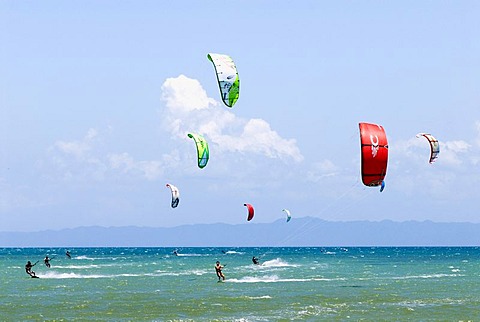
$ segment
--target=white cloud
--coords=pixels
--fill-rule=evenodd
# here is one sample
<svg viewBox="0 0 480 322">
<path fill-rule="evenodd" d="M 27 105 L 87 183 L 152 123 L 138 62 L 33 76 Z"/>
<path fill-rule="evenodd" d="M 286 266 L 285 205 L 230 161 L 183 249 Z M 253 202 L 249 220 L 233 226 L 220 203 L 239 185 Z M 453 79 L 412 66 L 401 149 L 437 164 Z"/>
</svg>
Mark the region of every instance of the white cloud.
<svg viewBox="0 0 480 322">
<path fill-rule="evenodd" d="M 49 150 L 56 174 L 55 176 L 68 180 L 86 180 L 93 179 L 97 181 L 103 181 L 108 171 L 119 171 L 125 174 L 135 174 L 150 180 L 154 180 L 163 174 L 163 167 L 161 161 L 136 161 L 127 153 L 106 153 L 102 151 L 98 145 L 99 139 L 99 134 L 97 130 L 91 128 L 81 140 L 66 141 L 62 140 L 57 141 Z M 111 132 L 109 128 L 106 132 Z"/>
<path fill-rule="evenodd" d="M 441 164 L 456 166 L 460 165 L 468 158 L 472 158 L 472 155 L 470 154 L 472 145 L 465 141 L 461 140 L 454 140 L 452 141 L 439 141 L 440 147 L 440 153 L 438 159 Z M 418 138 L 413 137 L 408 140 L 402 140 L 395 142 L 395 144 L 391 146 L 391 151 L 407 157 L 409 159 L 418 162 L 428 162 L 430 154 L 430 146 L 427 140 L 422 137 Z"/>
<path fill-rule="evenodd" d="M 297 162 L 303 161 L 303 157 L 294 139 L 283 139 L 276 131 L 272 130 L 269 124 L 261 119 L 253 119 L 247 120 L 240 118 L 213 99 L 208 97 L 205 91 L 197 80 L 191 79 L 181 74 L 178 78 L 168 78 L 162 86 L 162 99 L 166 102 L 167 112 L 164 119 L 165 126 L 174 136 L 185 138 L 187 132 L 194 132 L 206 136 L 210 144 L 218 145 L 217 151 L 230 151 L 243 153 L 248 152 L 265 156 L 270 158 L 291 159 Z"/>
<path fill-rule="evenodd" d="M 173 139 L 191 140 L 185 135 L 189 132 L 198 133 L 206 136 L 211 147 L 215 149 L 216 156 L 220 158 L 221 152 L 244 153 L 287 161 L 292 160 L 300 163 L 303 159 L 294 139 L 283 139 L 264 119 L 243 119 L 212 98 L 209 98 L 199 82 L 180 74 L 180 77 L 167 79 L 162 86 L 162 98 L 166 107 L 163 120 L 166 128 L 171 134 Z M 88 129 L 83 138 L 75 140 L 58 140 L 49 150 L 55 174 L 51 178 L 62 178 L 66 180 L 104 180 L 109 175 L 116 173 L 144 178 L 148 180 L 154 180 L 164 175 L 166 171 L 175 171 L 176 167 L 185 164 L 182 159 L 192 157 L 193 153 L 183 154 L 182 149 L 167 151 L 157 160 L 140 160 L 128 152 L 109 151 L 110 145 L 102 144 L 104 140 L 103 134 L 113 134 L 110 126 L 104 131 L 99 131 L 93 128 Z M 240 159 L 237 155 L 232 162 L 236 162 Z M 256 162 L 250 157 L 248 162 Z M 268 169 L 273 168 L 273 164 L 269 164 Z M 226 167 L 223 171 L 230 171 Z"/>
<path fill-rule="evenodd" d="M 474 137 L 469 140 L 451 140 L 439 141 L 440 147 L 440 154 L 434 164 L 429 164 L 430 146 L 427 140 L 423 137 L 419 138 L 414 137 L 406 140 L 391 143 L 391 154 L 389 160 L 389 173 L 387 176 L 394 185 L 396 189 L 404 191 L 410 196 L 421 194 L 433 196 L 439 200 L 446 200 L 452 197 L 452 187 L 458 186 L 454 193 L 455 198 L 469 195 L 472 190 L 468 187 L 474 182 L 478 182 L 478 176 L 475 175 L 476 171 L 472 171 L 472 167 L 479 163 L 479 151 L 478 147 L 474 142 L 476 138 Z"/>
<path fill-rule="evenodd" d="M 69 154 L 74 156 L 77 158 L 84 158 L 85 156 L 91 148 L 92 141 L 97 137 L 98 132 L 94 129 L 90 128 L 85 136 L 82 140 L 66 142 L 67 141 L 57 141 L 54 146 L 65 154 Z"/>
<path fill-rule="evenodd" d="M 461 165 L 468 156 L 467 153 L 470 152 L 471 145 L 464 141 L 458 140 L 455 141 L 440 142 L 440 155 L 444 163 L 452 165 Z"/>
<path fill-rule="evenodd" d="M 127 153 L 124 153 L 120 154 L 113 154 L 109 156 L 109 160 L 112 167 L 112 168 L 117 169 L 123 169 L 123 171 L 128 171 L 133 168 L 135 163 L 132 157 Z"/>
<path fill-rule="evenodd" d="M 332 177 L 336 175 L 339 169 L 333 162 L 327 159 L 324 160 L 313 164 L 311 170 L 307 172 L 307 176 L 309 181 L 317 182 L 326 177 Z"/>
<path fill-rule="evenodd" d="M 166 102 L 166 106 L 174 113 L 187 113 L 196 110 L 208 109 L 211 106 L 215 106 L 219 104 L 213 99 L 208 97 L 206 92 L 198 81 L 194 79 L 191 79 L 183 75 L 181 75 L 176 78 L 168 78 L 162 86 L 162 99 Z"/>
<path fill-rule="evenodd" d="M 122 153 L 120 154 L 112 154 L 108 156 L 109 163 L 112 169 L 116 169 L 121 171 L 125 173 L 139 173 L 143 176 L 149 180 L 155 180 L 163 174 L 163 167 L 161 161 L 136 161 L 127 153 Z"/>
</svg>

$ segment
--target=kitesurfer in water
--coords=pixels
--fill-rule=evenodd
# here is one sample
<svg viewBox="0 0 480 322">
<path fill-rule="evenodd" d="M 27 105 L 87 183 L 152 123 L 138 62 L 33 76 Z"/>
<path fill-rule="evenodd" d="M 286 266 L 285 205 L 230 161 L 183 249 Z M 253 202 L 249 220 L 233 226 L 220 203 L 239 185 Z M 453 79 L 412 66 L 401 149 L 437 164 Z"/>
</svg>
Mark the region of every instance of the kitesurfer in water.
<svg viewBox="0 0 480 322">
<path fill-rule="evenodd" d="M 35 273 L 36 272 L 32 271 L 32 267 L 36 265 L 37 263 L 37 262 L 33 264 L 29 261 L 28 260 L 26 266 L 25 264 L 25 269 L 26 273 L 32 277 L 36 277 Z"/>
<path fill-rule="evenodd" d="M 222 271 L 225 265 L 221 265 L 219 261 L 217 261 L 215 266 L 216 274 L 219 280 L 225 280 L 225 277 Z"/>
<path fill-rule="evenodd" d="M 50 258 L 47 256 L 49 255 L 47 255 L 44 260 L 45 265 L 46 265 L 49 269 L 51 265 L 50 264 Z"/>
<path fill-rule="evenodd" d="M 66 254 L 66 256 L 70 259 L 71 259 L 71 255 L 69 251 L 67 249 Z"/>
<path fill-rule="evenodd" d="M 178 256 L 178 252 L 176 248 L 173 252 L 174 255 L 177 256 Z"/>
<path fill-rule="evenodd" d="M 252 260 L 253 264 L 257 265 L 261 264 L 259 262 L 259 259 L 254 256 L 253 255 Z"/>
</svg>

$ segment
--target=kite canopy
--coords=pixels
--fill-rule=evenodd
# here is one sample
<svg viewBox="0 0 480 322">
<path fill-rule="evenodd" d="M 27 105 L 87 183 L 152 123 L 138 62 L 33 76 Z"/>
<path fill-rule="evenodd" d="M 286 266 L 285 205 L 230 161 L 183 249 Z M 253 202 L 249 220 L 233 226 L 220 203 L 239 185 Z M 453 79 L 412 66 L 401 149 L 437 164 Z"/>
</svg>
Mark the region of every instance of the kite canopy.
<svg viewBox="0 0 480 322">
<path fill-rule="evenodd" d="M 431 151 L 429 163 L 433 163 L 438 157 L 439 152 L 440 154 L 440 149 L 438 140 L 433 136 L 430 134 L 424 133 L 420 133 L 416 135 L 417 138 L 424 137 L 427 139 L 430 145 Z"/>
<path fill-rule="evenodd" d="M 361 147 L 361 165 L 362 181 L 365 186 L 377 186 L 381 185 L 385 177 L 387 171 L 388 155 L 388 142 L 384 128 L 380 125 L 367 123 L 359 123 Z"/>
<path fill-rule="evenodd" d="M 243 205 L 246 206 L 248 210 L 248 214 L 247 221 L 251 221 L 253 219 L 254 215 L 254 209 L 252 205 L 247 203 Z"/>
<path fill-rule="evenodd" d="M 220 90 L 221 96 L 224 104 L 231 108 L 235 104 L 239 97 L 239 82 L 240 84 L 238 73 L 234 61 L 227 55 L 221 54 L 209 53 L 207 56 L 209 60 L 213 63 L 217 75 L 217 79 Z"/>
<path fill-rule="evenodd" d="M 168 187 L 171 189 L 172 197 L 171 206 L 172 208 L 176 208 L 178 206 L 179 202 L 179 198 L 180 196 L 179 191 L 177 187 L 168 183 L 167 182 L 166 187 Z"/>
<path fill-rule="evenodd" d="M 285 209 L 282 210 L 286 213 L 287 216 L 286 221 L 287 222 L 289 222 L 291 219 L 291 215 L 289 210 Z"/>
<path fill-rule="evenodd" d="M 200 135 L 191 133 L 188 133 L 188 137 L 193 139 L 195 141 L 197 149 L 198 165 L 199 168 L 203 168 L 206 166 L 209 159 L 209 150 L 207 141 Z"/>
</svg>

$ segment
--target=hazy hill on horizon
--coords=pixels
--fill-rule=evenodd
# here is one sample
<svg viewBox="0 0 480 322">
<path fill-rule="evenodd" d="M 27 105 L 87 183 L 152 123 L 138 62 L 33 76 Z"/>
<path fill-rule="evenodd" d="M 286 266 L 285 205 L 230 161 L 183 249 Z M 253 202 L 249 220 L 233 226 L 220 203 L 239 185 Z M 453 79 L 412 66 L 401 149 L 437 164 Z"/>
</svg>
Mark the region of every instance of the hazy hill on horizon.
<svg viewBox="0 0 480 322">
<path fill-rule="evenodd" d="M 137 227 L 132 226 L 122 227 L 102 227 L 96 226 L 57 230 L 50 230 L 34 232 L 0 232 L 0 247 L 156 247 L 243 247 L 266 246 L 272 247 L 289 246 L 450 246 L 480 246 L 480 224 L 472 223 L 437 223 L 430 221 L 415 221 L 395 222 L 388 220 L 377 222 L 365 221 L 335 222 L 309 217 L 294 219 L 288 223 L 283 220 L 278 220 L 272 223 L 248 223 L 235 225 L 222 223 L 185 225 L 167 228 Z"/>
</svg>

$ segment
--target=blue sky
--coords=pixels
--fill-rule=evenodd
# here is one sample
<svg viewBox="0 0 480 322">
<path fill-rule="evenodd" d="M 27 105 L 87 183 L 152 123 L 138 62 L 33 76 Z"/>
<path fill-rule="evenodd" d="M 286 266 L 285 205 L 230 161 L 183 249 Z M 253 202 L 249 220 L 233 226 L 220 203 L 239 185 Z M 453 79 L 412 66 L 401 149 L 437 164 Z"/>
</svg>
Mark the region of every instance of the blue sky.
<svg viewBox="0 0 480 322">
<path fill-rule="evenodd" d="M 288 208 L 294 217 L 312 216 L 328 220 L 430 220 L 440 222 L 480 222 L 478 200 L 480 170 L 480 3 L 473 1 L 335 1 L 80 1 L 1 1 L 0 10 L 0 231 L 31 231 L 96 225 L 169 227 L 184 224 L 211 223 L 246 223 L 245 202 L 256 206 L 255 222 L 271 222 L 285 216 L 281 209 Z M 390 148 L 385 192 L 361 185 L 358 122 L 376 123 L 385 126 Z M 209 53 L 226 53 L 234 59 L 240 75 L 240 98 L 232 110 L 221 103 L 212 63 L 205 57 Z M 193 141 L 186 136 L 187 132 L 201 133 L 209 140 L 211 157 L 206 169 L 197 169 Z M 426 140 L 414 138 L 418 132 L 430 132 L 440 141 L 441 151 L 436 164 L 428 165 L 429 149 Z M 170 194 L 166 182 L 179 187 L 182 199 L 178 208 L 170 209 Z"/>
</svg>

